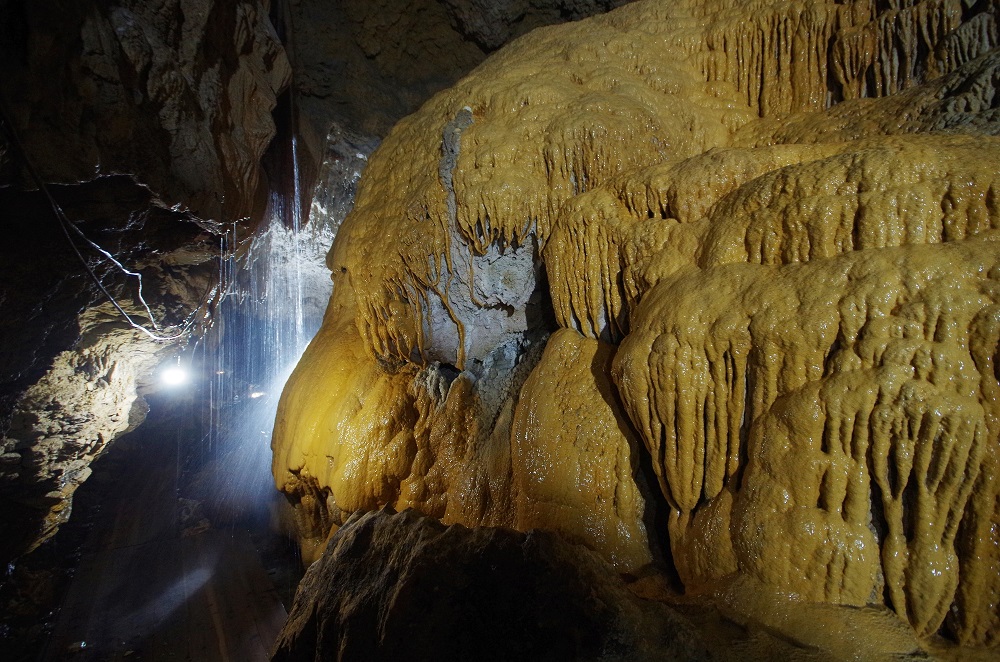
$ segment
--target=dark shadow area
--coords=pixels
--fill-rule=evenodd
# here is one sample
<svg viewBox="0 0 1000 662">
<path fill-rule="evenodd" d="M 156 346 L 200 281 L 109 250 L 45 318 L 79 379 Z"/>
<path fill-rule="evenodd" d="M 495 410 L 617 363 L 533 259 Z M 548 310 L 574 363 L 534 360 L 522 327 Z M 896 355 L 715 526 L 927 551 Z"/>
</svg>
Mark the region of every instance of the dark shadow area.
<svg viewBox="0 0 1000 662">
<path fill-rule="evenodd" d="M 0 186 L 0 207 L 3 211 L 6 241 L 0 242 L 0 263 L 4 268 L 4 279 L 0 289 L 0 438 L 19 440 L 0 459 L 0 525 L 5 533 L 0 538 L 0 566 L 20 555 L 39 534 L 49 510 L 60 501 L 47 495 L 59 493 L 61 486 L 39 477 L 31 447 L 38 437 L 34 412 L 17 412 L 17 403 L 27 388 L 38 382 L 60 352 L 74 345 L 81 337 L 78 317 L 83 309 L 105 301 L 80 261 L 85 259 L 106 288 L 122 301 L 129 302 L 137 295 L 136 280 L 126 277 L 81 237 L 64 232 L 49 200 L 42 192 Z M 178 271 L 166 264 L 151 269 L 141 259 L 151 253 L 164 255 L 183 247 L 190 254 L 213 244 L 206 233 L 186 215 L 155 206 L 150 191 L 127 176 L 115 175 L 75 185 L 49 185 L 48 191 L 67 217 L 85 238 L 108 250 L 146 276 L 146 296 L 154 296 L 161 307 L 165 326 L 182 320 L 192 304 L 176 297 L 187 286 L 179 283 L 197 282 L 211 265 L 189 265 Z"/>
<path fill-rule="evenodd" d="M 627 415 L 619 393 L 611 379 L 611 367 L 618 346 L 602 343 L 591 364 L 590 368 L 602 397 L 616 415 L 616 422 L 625 438 L 633 441 L 630 445 L 630 454 L 633 465 L 633 476 L 644 502 L 643 519 L 653 560 L 658 570 L 666 576 L 672 587 L 681 592 L 683 588 L 672 558 L 668 529 L 669 506 L 659 486 L 659 480 L 655 472 L 651 455 L 642 442 L 642 438 Z"/>
<path fill-rule="evenodd" d="M 120 659 L 265 660 L 302 572 L 296 545 L 271 529 L 270 500 L 264 499 L 243 509 L 238 517 L 211 519 L 219 510 L 190 497 L 196 479 L 203 480 L 210 454 L 201 449 L 197 390 L 186 393 L 161 393 L 150 397 L 151 413 L 142 426 L 118 440 L 92 465 L 93 475 L 76 491 L 73 516 L 50 541 L 8 567 L 1 593 L 6 612 L 0 630 L 0 658 L 7 660 L 115 660 Z"/>
</svg>

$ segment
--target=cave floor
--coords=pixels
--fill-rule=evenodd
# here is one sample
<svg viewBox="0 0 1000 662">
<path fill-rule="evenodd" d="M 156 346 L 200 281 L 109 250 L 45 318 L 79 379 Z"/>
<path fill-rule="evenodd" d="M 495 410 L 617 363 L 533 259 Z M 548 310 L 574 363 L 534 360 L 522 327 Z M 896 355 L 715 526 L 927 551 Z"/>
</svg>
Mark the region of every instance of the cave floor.
<svg viewBox="0 0 1000 662">
<path fill-rule="evenodd" d="M 286 610 L 256 547 L 251 526 L 235 524 L 213 529 L 206 520 L 191 521 L 191 502 L 182 499 L 184 446 L 181 428 L 143 436 L 141 427 L 123 447 L 109 451 L 111 468 L 95 474 L 90 480 L 103 483 L 98 507 L 91 506 L 87 532 L 77 568 L 68 587 L 50 636 L 40 652 L 39 660 L 132 660 L 252 661 L 269 659 L 270 648 L 286 618 Z"/>
<path fill-rule="evenodd" d="M 140 545 L 110 549 L 85 556 L 64 602 L 56 627 L 41 660 L 81 659 L 89 660 L 265 660 L 286 616 L 283 605 L 274 593 L 247 534 L 209 531 L 188 538 L 153 540 Z"/>
</svg>

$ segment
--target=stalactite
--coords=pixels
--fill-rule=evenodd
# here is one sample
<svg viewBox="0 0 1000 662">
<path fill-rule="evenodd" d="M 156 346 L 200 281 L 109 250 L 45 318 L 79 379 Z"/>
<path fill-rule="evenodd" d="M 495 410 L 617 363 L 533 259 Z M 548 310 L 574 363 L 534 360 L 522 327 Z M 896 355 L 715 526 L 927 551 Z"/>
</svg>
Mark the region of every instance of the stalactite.
<svg viewBox="0 0 1000 662">
<path fill-rule="evenodd" d="M 623 242 L 622 231 L 619 227 L 618 200 L 606 194 L 581 195 L 567 203 L 553 227 L 544 253 L 553 305 L 559 325 L 564 328 L 573 328 L 590 338 L 621 339 L 626 327 L 620 283 L 622 264 L 619 245 Z"/>
<path fill-rule="evenodd" d="M 963 138 L 915 137 L 907 141 L 872 141 L 866 149 L 857 144 L 846 153 L 774 170 L 718 200 L 709 217 L 710 230 L 703 246 L 701 265 L 737 262 L 784 264 L 826 258 L 849 251 L 959 240 L 1000 229 L 1000 211 L 997 207 L 997 182 L 994 173 L 1000 165 L 1000 150 L 983 148 L 983 141 Z"/>
<path fill-rule="evenodd" d="M 439 264 L 452 273 L 457 252 L 483 256 L 492 247 L 520 246 L 534 240 L 544 249 L 560 206 L 570 197 L 604 184 L 623 171 L 657 162 L 665 156 L 687 157 L 723 142 L 736 113 L 731 105 L 717 102 L 698 81 L 692 80 L 682 66 L 660 66 L 650 71 L 633 69 L 638 63 L 617 61 L 605 50 L 586 47 L 545 49 L 524 45 L 550 61 L 536 69 L 528 86 L 516 61 L 520 53 L 516 46 L 482 66 L 475 75 L 457 85 L 454 94 L 433 99 L 423 113 L 398 124 L 379 149 L 384 158 L 372 162 L 373 175 L 358 188 L 357 213 L 348 218 L 343 231 L 367 245 L 353 258 L 361 328 L 375 355 L 408 360 L 412 354 L 425 354 L 414 328 L 420 313 L 413 298 L 403 302 L 396 291 L 423 290 L 443 277 Z M 428 132 L 440 137 L 463 111 L 471 118 L 444 153 L 441 141 L 428 140 Z M 377 227 L 353 224 L 354 218 L 394 219 Z M 391 203 L 397 191 L 406 191 L 403 217 Z M 387 243 L 401 247 L 397 253 L 375 250 Z M 439 162 L 445 152 L 452 154 L 444 171 Z M 608 40 L 627 38 L 607 28 Z M 442 302 L 454 296 L 440 288 Z M 415 139 L 425 146 L 418 151 L 411 148 Z M 448 200 L 454 200 L 454 215 L 450 215 Z"/>
<path fill-rule="evenodd" d="M 961 550 L 954 542 L 967 505 L 990 513 L 996 494 L 971 492 L 982 466 L 995 451 L 979 396 L 981 379 L 995 380 L 995 375 L 963 370 L 971 363 L 969 330 L 974 320 L 995 309 L 997 252 L 989 241 L 966 240 L 937 246 L 917 245 L 861 252 L 785 267 L 730 265 L 689 272 L 654 287 L 634 315 L 640 322 L 622 344 L 613 369 L 627 409 L 662 471 L 664 491 L 677 511 L 673 545 L 684 548 L 688 539 L 706 534 L 686 529 L 719 492 L 708 469 L 723 466 L 719 435 L 737 442 L 721 486 L 736 492 L 732 511 L 698 523 L 700 530 L 731 522 L 732 544 L 740 569 L 815 600 L 863 604 L 878 597 L 876 566 L 880 566 L 890 605 L 922 635 L 937 631 L 956 595 Z M 868 518 L 874 518 L 882 560 L 875 562 Z M 710 569 L 705 576 L 682 577 L 692 587 L 716 575 Z M 725 369 L 712 363 L 728 350 L 734 359 Z M 790 538 L 775 535 L 777 531 L 798 531 Z"/>
</svg>

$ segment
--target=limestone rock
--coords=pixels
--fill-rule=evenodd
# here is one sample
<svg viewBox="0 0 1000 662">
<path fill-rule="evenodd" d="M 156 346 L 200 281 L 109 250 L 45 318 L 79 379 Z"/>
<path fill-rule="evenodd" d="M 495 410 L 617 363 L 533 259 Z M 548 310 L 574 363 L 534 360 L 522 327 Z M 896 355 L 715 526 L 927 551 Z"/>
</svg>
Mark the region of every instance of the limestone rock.
<svg viewBox="0 0 1000 662">
<path fill-rule="evenodd" d="M 793 599 L 893 612 L 927 642 L 942 634 L 965 645 L 988 646 L 997 642 L 998 546 L 997 284 L 999 227 L 995 85 L 998 66 L 995 4 L 940 0 L 901 3 L 692 0 L 675 3 L 638 2 L 584 22 L 540 30 L 514 42 L 392 129 L 374 155 L 329 257 L 339 306 L 329 332 L 367 372 L 375 397 L 388 381 L 399 400 L 407 382 L 414 413 L 363 439 L 338 433 L 350 417 L 309 418 L 278 426 L 274 444 L 280 457 L 296 456 L 295 428 L 323 429 L 307 436 L 311 456 L 380 453 L 413 431 L 410 469 L 357 464 L 335 485 L 322 479 L 318 461 L 275 464 L 276 481 L 296 499 L 293 477 L 304 465 L 333 499 L 365 489 L 369 508 L 397 502 L 451 522 L 550 527 L 613 558 L 606 531 L 639 531 L 628 497 L 605 508 L 600 497 L 632 491 L 619 453 L 629 435 L 610 429 L 618 399 L 649 454 L 668 513 L 670 560 L 687 592 L 708 591 L 720 582 L 748 581 Z M 502 357 L 504 366 L 534 365 L 528 380 L 514 379 L 502 407 L 478 407 L 485 357 Z M 477 270 L 530 247 L 533 260 L 510 259 L 491 279 L 510 285 L 477 288 Z M 334 411 L 366 396 L 325 387 L 337 396 L 287 412 Z M 619 344 L 610 366 L 584 368 L 594 343 Z M 542 324 L 523 302 L 529 276 L 537 286 L 527 300 L 552 318 Z M 484 323 L 500 303 L 511 320 L 507 327 Z M 569 506 L 558 522 L 538 507 L 550 501 Z M 295 382 L 287 398 L 293 407 L 310 384 Z M 552 333 L 537 367 L 537 340 Z M 306 363 L 327 362 L 318 345 Z M 611 378 L 615 396 L 597 398 Z"/>
<path fill-rule="evenodd" d="M 539 660 L 668 659 L 691 661 L 715 659 L 684 618 L 657 603 L 639 600 L 592 554 L 542 531 L 523 534 L 501 529 L 467 529 L 459 525 L 447 527 L 412 512 L 377 511 L 353 517 L 331 539 L 323 558 L 310 568 L 301 584 L 272 658 L 277 661 L 328 659 L 350 660 L 413 659 Z"/>
<path fill-rule="evenodd" d="M 512 525 L 514 513 L 511 485 L 511 425 L 518 390 L 537 361 L 543 345 L 540 339 L 519 339 L 499 347 L 484 359 L 475 373 L 433 363 L 422 368 L 401 365 L 394 368 L 369 356 L 349 311 L 353 303 L 349 287 L 335 288 L 325 323 L 305 353 L 282 394 L 272 443 L 276 483 L 304 516 L 299 528 L 305 533 L 304 555 L 311 559 L 332 525 L 340 525 L 349 513 L 375 509 L 387 504 L 399 509 L 414 508 L 444 520 L 474 526 Z"/>
<path fill-rule="evenodd" d="M 654 72 L 638 72 L 606 53 L 630 47 L 632 37 L 609 19 L 597 27 L 599 36 L 619 44 L 609 51 L 587 47 L 596 26 L 579 23 L 517 42 L 460 84 L 454 93 L 433 98 L 421 113 L 403 121 L 381 144 L 359 187 L 356 206 L 344 223 L 328 260 L 336 285 L 323 340 L 312 345 L 283 397 L 273 440 L 276 484 L 296 502 L 306 483 L 326 493 L 340 513 L 392 504 L 468 525 L 513 525 L 518 497 L 511 466 L 524 467 L 536 449 L 529 438 L 514 449 L 511 426 L 520 388 L 537 359 L 554 320 L 542 274 L 542 251 L 556 209 L 572 196 L 597 187 L 629 168 L 658 162 L 667 146 L 691 156 L 719 142 L 750 118 L 671 63 Z M 592 542 L 627 568 L 639 564 L 642 515 L 629 461 L 617 464 L 615 488 L 594 486 L 581 502 L 581 518 L 563 533 Z M 622 490 L 621 522 L 598 525 L 582 504 L 595 503 L 605 489 Z M 589 434 L 592 457 L 623 453 L 626 437 Z M 366 374 L 378 385 L 371 408 L 351 383 Z M 600 395 L 597 385 L 573 403 L 583 408 Z M 533 57 L 531 86 L 524 82 L 528 59 Z M 520 475 L 515 483 L 527 488 L 532 481 Z M 384 456 L 386 462 L 350 459 Z M 603 409 L 604 420 L 615 420 L 611 409 Z M 385 244 L 411 248 L 385 252 Z M 560 423 L 553 417 L 550 429 L 555 434 Z M 574 480 L 556 472 L 556 482 Z"/>
<path fill-rule="evenodd" d="M 597 550 L 620 571 L 637 571 L 652 560 L 644 522 L 644 500 L 633 478 L 638 462 L 638 439 L 617 399 L 616 391 L 607 376 L 614 348 L 564 328 L 551 336 L 541 360 L 523 386 L 514 417 L 511 446 L 516 506 L 516 526 L 518 530 L 543 529 L 562 533 L 570 539 L 580 538 L 592 549 Z"/>
<path fill-rule="evenodd" d="M 268 19 L 266 3 L 255 0 L 175 0 L 154 4 L 124 0 L 108 3 L 82 2 L 63 7 L 57 3 L 10 1 L 3 8 L 10 20 L 4 22 L 2 90 L 11 118 L 31 160 L 46 181 L 68 183 L 86 182 L 100 175 L 131 174 L 156 193 L 165 206 L 192 210 L 197 216 L 219 222 L 250 216 L 260 174 L 259 160 L 275 131 L 270 114 L 279 91 L 287 85 L 290 69 Z M 8 171 L 6 182 L 27 181 Z"/>
<path fill-rule="evenodd" d="M 358 134 L 336 123 L 332 125 L 327 133 L 325 151 L 311 198 L 308 220 L 309 225 L 321 227 L 335 235 L 347 214 L 353 206 L 357 184 L 371 154 L 380 142 L 375 138 Z"/>
</svg>

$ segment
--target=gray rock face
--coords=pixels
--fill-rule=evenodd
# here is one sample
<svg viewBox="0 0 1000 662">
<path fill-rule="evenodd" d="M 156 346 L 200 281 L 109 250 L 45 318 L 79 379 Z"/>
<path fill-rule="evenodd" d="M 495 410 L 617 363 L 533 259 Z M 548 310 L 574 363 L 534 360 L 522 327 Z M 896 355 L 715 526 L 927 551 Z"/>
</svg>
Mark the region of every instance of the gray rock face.
<svg viewBox="0 0 1000 662">
<path fill-rule="evenodd" d="M 309 225 L 326 228 L 334 236 L 353 205 L 356 187 L 370 155 L 378 145 L 378 139 L 348 131 L 338 124 L 333 124 L 327 134 L 325 150 L 313 191 L 309 216 Z"/>
<path fill-rule="evenodd" d="M 540 26 L 552 24 L 568 20 L 576 20 L 607 11 L 626 3 L 630 0 L 499 0 L 441 0 L 463 36 L 473 39 L 486 53 L 495 50 L 513 38 Z"/>
<path fill-rule="evenodd" d="M 289 5 L 289 32 L 295 36 L 291 51 L 302 111 L 319 140 L 333 121 L 371 135 L 384 136 L 396 121 L 413 112 L 434 93 L 453 84 L 503 44 L 537 27 L 579 19 L 625 4 L 626 0 L 399 0 L 299 0 Z"/>
<path fill-rule="evenodd" d="M 398 514 L 387 510 L 352 517 L 331 539 L 323 558 L 314 564 L 303 579 L 272 659 L 278 662 L 302 660 L 532 660 L 667 659 L 688 661 L 713 659 L 704 643 L 685 619 L 661 604 L 640 600 L 630 593 L 620 579 L 592 553 L 545 532 L 520 533 L 504 529 L 446 526 L 408 510 Z"/>
<path fill-rule="evenodd" d="M 523 245 L 506 245 L 490 244 L 482 255 L 476 253 L 461 234 L 456 221 L 456 201 L 452 178 L 461 143 L 461 133 L 473 123 L 471 110 L 464 107 L 444 129 L 438 173 L 446 192 L 450 227 L 448 266 L 439 265 L 438 286 L 427 293 L 427 314 L 422 317 L 423 356 L 428 359 L 469 369 L 478 374 L 480 365 L 497 349 L 516 343 L 531 329 L 526 308 L 537 288 L 541 272 L 537 242 L 533 233 Z"/>
<path fill-rule="evenodd" d="M 233 220 L 250 215 L 257 183 L 260 157 L 275 131 L 271 116 L 277 92 L 287 85 L 291 70 L 268 18 L 267 4 L 259 0 L 170 0 L 154 3 L 126 0 L 64 3 L 9 0 L 2 5 L 6 20 L 0 30 L 0 60 L 5 64 L 0 89 L 29 157 L 46 181 L 68 183 L 88 181 L 104 174 L 131 174 L 148 186 L 165 206 L 189 209 L 202 219 Z M 3 172 L 0 182 L 24 181 L 11 166 Z"/>
</svg>

